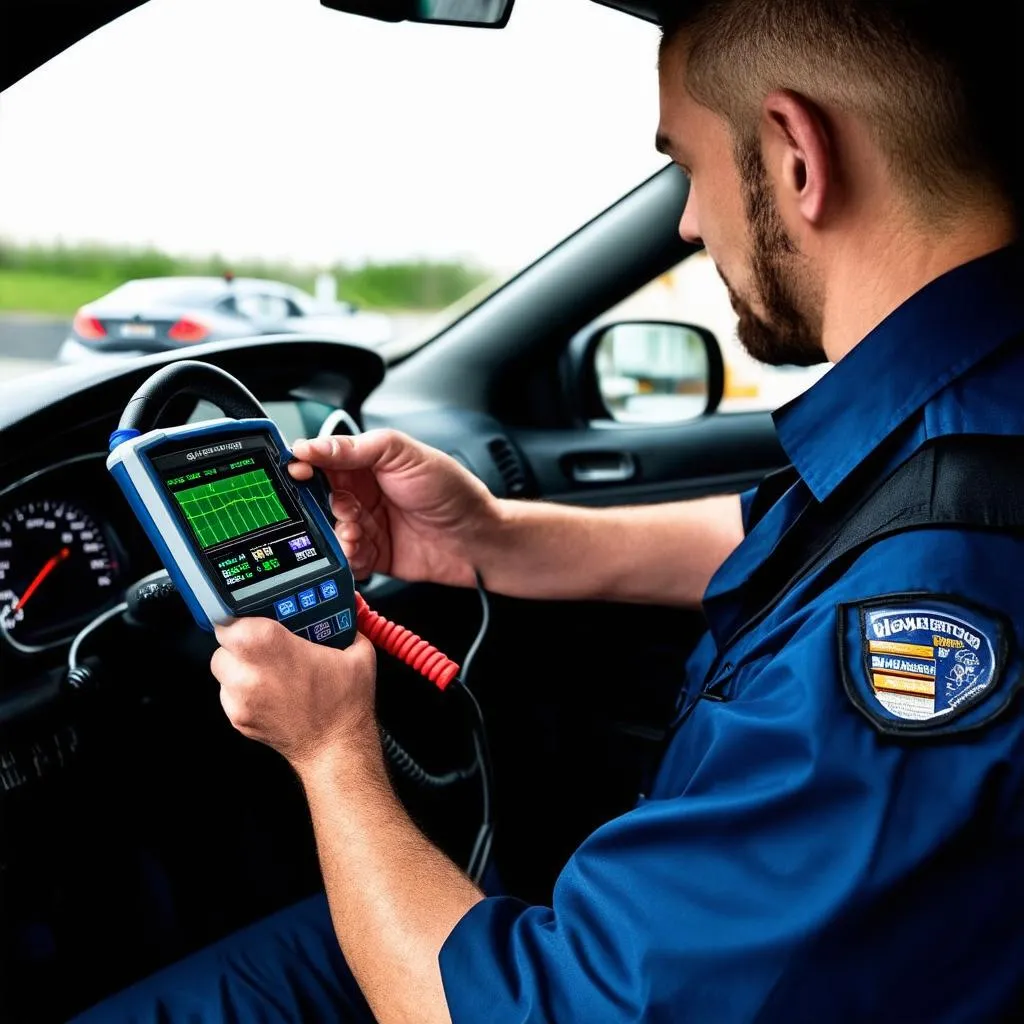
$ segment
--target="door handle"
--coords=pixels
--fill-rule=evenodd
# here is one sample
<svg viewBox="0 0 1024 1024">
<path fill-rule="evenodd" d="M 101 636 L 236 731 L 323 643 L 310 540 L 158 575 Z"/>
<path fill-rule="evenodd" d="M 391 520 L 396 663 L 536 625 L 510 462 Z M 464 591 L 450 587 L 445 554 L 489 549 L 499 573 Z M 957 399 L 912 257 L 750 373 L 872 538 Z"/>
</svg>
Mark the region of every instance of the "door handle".
<svg viewBox="0 0 1024 1024">
<path fill-rule="evenodd" d="M 570 457 L 569 472 L 574 482 L 587 484 L 602 483 L 620 483 L 630 480 L 636 475 L 637 469 L 636 461 L 632 454 L 621 452 L 590 452 Z"/>
</svg>

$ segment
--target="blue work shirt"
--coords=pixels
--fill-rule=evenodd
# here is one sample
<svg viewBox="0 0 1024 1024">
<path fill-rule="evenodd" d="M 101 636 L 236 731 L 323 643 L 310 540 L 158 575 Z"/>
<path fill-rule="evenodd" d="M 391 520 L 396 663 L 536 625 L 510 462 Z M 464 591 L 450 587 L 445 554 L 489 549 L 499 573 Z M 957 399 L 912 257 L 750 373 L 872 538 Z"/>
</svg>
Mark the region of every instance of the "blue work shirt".
<svg viewBox="0 0 1024 1024">
<path fill-rule="evenodd" d="M 778 436 L 800 478 L 752 527 L 712 580 L 704 598 L 709 630 L 689 660 L 679 721 L 648 797 L 586 839 L 559 874 L 550 909 L 506 897 L 485 899 L 460 920 L 441 950 L 440 967 L 453 1022 L 583 1021 L 955 1021 L 1005 1019 L 1016 998 L 1024 1005 L 1024 716 L 1013 690 L 1021 676 L 1024 629 L 1024 541 L 1011 535 L 932 527 L 898 534 L 869 545 L 841 575 L 817 570 L 789 592 L 755 628 L 728 643 L 740 621 L 743 586 L 808 502 L 822 501 L 869 460 L 894 467 L 929 439 L 950 434 L 1024 435 L 1024 295 L 1021 253 L 1012 247 L 955 268 L 904 303 L 801 397 L 775 414 Z M 749 522 L 750 494 L 741 503 Z"/>
</svg>

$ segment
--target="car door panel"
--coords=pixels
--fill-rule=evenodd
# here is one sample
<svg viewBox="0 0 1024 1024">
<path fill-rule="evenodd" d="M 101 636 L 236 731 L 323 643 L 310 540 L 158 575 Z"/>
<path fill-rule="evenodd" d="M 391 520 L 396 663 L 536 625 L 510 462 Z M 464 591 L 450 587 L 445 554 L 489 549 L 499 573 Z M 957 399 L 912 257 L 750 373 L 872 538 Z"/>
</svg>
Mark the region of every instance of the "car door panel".
<svg viewBox="0 0 1024 1024">
<path fill-rule="evenodd" d="M 517 429 L 510 432 L 537 484 L 538 493 L 547 499 L 586 505 L 611 505 L 670 501 L 719 493 L 734 493 L 756 484 L 762 476 L 785 463 L 785 455 L 779 445 L 769 413 L 715 414 L 684 424 L 629 426 L 603 421 L 601 425 L 558 431 Z"/>
</svg>

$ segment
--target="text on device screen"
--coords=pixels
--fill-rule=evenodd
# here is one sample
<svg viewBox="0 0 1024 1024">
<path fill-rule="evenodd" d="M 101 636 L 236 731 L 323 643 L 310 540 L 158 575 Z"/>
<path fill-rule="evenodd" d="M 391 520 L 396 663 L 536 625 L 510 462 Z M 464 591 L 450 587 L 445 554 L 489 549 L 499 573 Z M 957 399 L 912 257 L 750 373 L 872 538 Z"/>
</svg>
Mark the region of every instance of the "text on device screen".
<svg viewBox="0 0 1024 1024">
<path fill-rule="evenodd" d="M 338 567 L 314 527 L 300 511 L 289 489 L 281 479 L 276 457 L 262 437 L 251 437 L 199 448 L 191 447 L 153 458 L 154 470 L 218 591 L 236 605 L 267 598 L 279 589 Z"/>
</svg>

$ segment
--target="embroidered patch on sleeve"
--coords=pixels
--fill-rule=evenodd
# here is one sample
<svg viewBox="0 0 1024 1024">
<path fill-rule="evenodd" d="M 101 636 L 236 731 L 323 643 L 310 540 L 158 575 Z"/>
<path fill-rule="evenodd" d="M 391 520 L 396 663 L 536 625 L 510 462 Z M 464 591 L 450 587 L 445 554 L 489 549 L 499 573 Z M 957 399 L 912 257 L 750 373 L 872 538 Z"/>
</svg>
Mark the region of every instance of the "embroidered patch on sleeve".
<svg viewBox="0 0 1024 1024">
<path fill-rule="evenodd" d="M 881 732 L 936 735 L 975 728 L 993 719 L 1007 706 L 1017 686 L 1005 684 L 1010 632 L 1002 616 L 954 596 L 897 594 L 839 607 L 841 665 L 845 688 L 853 703 Z"/>
</svg>

